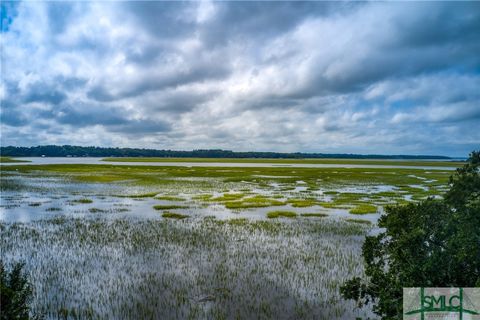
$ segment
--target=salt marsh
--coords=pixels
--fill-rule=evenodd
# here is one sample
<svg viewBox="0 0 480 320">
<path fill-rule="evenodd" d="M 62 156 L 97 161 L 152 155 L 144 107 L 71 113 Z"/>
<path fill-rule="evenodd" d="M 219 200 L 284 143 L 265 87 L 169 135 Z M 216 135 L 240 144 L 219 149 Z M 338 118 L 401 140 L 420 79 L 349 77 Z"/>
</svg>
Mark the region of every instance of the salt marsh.
<svg viewBox="0 0 480 320">
<path fill-rule="evenodd" d="M 339 287 L 346 278 L 363 275 L 361 251 L 364 236 L 376 229 L 375 223 L 387 205 L 416 201 L 430 196 L 441 197 L 447 186 L 450 170 L 406 168 L 213 167 L 112 165 L 84 164 L 22 165 L 2 166 L 0 216 L 2 258 L 7 262 L 24 261 L 35 288 L 33 310 L 50 318 L 136 319 L 140 318 L 207 319 L 218 318 L 335 319 L 361 317 L 373 317 L 369 309 L 359 310 L 339 296 Z"/>
</svg>

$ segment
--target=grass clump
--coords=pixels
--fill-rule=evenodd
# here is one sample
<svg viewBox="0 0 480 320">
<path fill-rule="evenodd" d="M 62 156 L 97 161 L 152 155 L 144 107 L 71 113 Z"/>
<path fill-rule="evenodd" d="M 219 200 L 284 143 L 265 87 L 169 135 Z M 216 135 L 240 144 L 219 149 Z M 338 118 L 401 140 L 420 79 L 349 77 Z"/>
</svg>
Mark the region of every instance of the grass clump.
<svg viewBox="0 0 480 320">
<path fill-rule="evenodd" d="M 155 205 L 152 207 L 156 210 L 168 210 L 179 209 L 183 209 L 188 208 L 187 206 L 175 205 Z"/>
<path fill-rule="evenodd" d="M 155 199 L 169 201 L 186 201 L 186 199 L 181 197 L 173 196 L 157 196 L 159 197 L 155 197 Z"/>
<path fill-rule="evenodd" d="M 126 195 L 122 195 L 118 197 L 133 198 L 147 198 L 154 197 L 159 194 L 157 193 L 159 192 L 150 192 L 148 193 L 138 194 Z"/>
<path fill-rule="evenodd" d="M 93 203 L 93 200 L 86 198 L 83 198 L 79 199 L 73 200 L 70 202 L 75 203 L 88 204 Z"/>
<path fill-rule="evenodd" d="M 349 207 L 347 205 L 343 204 L 338 204 L 334 202 L 319 202 L 318 204 L 324 208 L 331 209 L 348 209 Z"/>
<path fill-rule="evenodd" d="M 244 193 L 226 193 L 221 196 L 213 198 L 210 198 L 206 201 L 220 202 L 233 201 L 242 199 L 245 195 Z"/>
<path fill-rule="evenodd" d="M 192 200 L 207 201 L 208 201 L 214 196 L 210 194 L 199 194 L 201 195 L 196 195 L 192 197 Z"/>
<path fill-rule="evenodd" d="M 34 202 L 27 204 L 32 207 L 36 207 L 41 206 L 42 203 L 40 202 Z"/>
<path fill-rule="evenodd" d="M 107 211 L 97 208 L 90 208 L 88 211 L 91 213 L 103 213 Z"/>
<path fill-rule="evenodd" d="M 233 218 L 235 219 L 230 219 L 225 222 L 229 225 L 236 226 L 244 226 L 248 224 L 249 223 L 248 219 L 244 218 Z"/>
<path fill-rule="evenodd" d="M 297 214 L 295 212 L 291 211 L 272 211 L 267 213 L 267 218 L 271 218 L 269 219 L 282 217 L 289 218 L 293 218 L 297 217 Z"/>
<path fill-rule="evenodd" d="M 52 212 L 57 211 L 62 211 L 62 208 L 56 207 L 50 207 L 44 210 L 47 211 Z"/>
<path fill-rule="evenodd" d="M 381 192 L 375 193 L 374 196 L 384 197 L 388 197 L 393 198 L 402 196 L 397 192 L 391 191 L 383 191 Z"/>
<path fill-rule="evenodd" d="M 321 213 L 304 213 L 300 215 L 303 217 L 327 217 L 328 215 L 329 214 Z"/>
<path fill-rule="evenodd" d="M 339 193 L 338 191 L 326 191 L 324 192 L 323 193 L 323 194 L 328 195 L 335 195 Z"/>
<path fill-rule="evenodd" d="M 349 211 L 352 214 L 364 214 L 375 213 L 377 212 L 377 208 L 375 205 L 367 204 L 362 204 L 358 205 Z"/>
<path fill-rule="evenodd" d="M 354 223 L 365 224 L 369 225 L 373 223 L 372 222 L 368 220 L 360 219 L 349 218 L 345 219 L 346 221 Z"/>
<path fill-rule="evenodd" d="M 10 158 L 12 157 L 0 157 L 0 163 L 14 163 L 31 162 L 29 161 L 21 160 Z"/>
<path fill-rule="evenodd" d="M 244 198 L 243 200 L 239 201 L 228 201 L 224 203 L 226 208 L 231 209 L 257 208 L 264 207 L 276 206 L 280 206 L 285 205 L 285 202 L 280 201 L 278 200 L 272 199 L 262 196 L 253 196 L 255 197 Z"/>
<path fill-rule="evenodd" d="M 190 216 L 186 215 L 172 212 L 165 211 L 164 213 L 163 211 L 162 217 L 165 218 L 173 219 L 177 219 L 179 220 L 188 218 Z"/>
<path fill-rule="evenodd" d="M 317 205 L 317 201 L 315 199 L 310 198 L 306 199 L 290 199 L 286 202 L 292 205 L 294 207 L 310 207 L 316 205 Z"/>
</svg>

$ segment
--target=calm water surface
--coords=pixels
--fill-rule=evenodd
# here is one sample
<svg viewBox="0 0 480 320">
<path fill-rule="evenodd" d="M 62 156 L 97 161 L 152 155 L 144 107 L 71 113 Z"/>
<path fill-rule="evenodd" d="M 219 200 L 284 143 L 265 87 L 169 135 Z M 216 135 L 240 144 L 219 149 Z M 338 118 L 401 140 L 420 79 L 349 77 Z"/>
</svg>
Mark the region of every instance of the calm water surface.
<svg viewBox="0 0 480 320">
<path fill-rule="evenodd" d="M 320 168 L 381 168 L 390 169 L 394 168 L 403 169 L 443 170 L 455 170 L 457 167 L 449 166 L 430 166 L 386 165 L 358 164 L 319 164 L 297 163 L 292 164 L 272 163 L 240 163 L 218 162 L 138 162 L 124 162 L 102 161 L 103 158 L 87 157 L 26 157 L 24 158 L 16 158 L 14 159 L 29 161 L 24 163 L 3 163 L 0 165 L 36 165 L 59 164 L 104 164 L 130 166 L 163 166 L 208 167 L 265 167 Z"/>
</svg>

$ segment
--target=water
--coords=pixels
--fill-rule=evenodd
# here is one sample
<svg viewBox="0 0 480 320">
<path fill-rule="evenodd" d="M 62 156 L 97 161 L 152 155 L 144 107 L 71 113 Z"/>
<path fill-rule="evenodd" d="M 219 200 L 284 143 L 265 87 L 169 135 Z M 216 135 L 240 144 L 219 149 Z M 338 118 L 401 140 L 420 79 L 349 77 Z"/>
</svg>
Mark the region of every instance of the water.
<svg viewBox="0 0 480 320">
<path fill-rule="evenodd" d="M 248 189 L 246 197 L 258 195 L 283 201 L 303 198 L 309 186 L 304 180 L 296 180 L 292 183 L 275 182 L 266 186 L 252 182 L 237 182 L 236 187 L 218 180 L 213 189 L 192 188 L 188 182 L 206 177 L 175 178 L 186 185 L 185 190 L 176 185 L 161 185 L 154 188 L 162 196 L 173 195 L 186 201 L 170 201 L 147 197 L 125 197 L 126 194 L 140 194 L 150 191 L 127 183 L 80 183 L 61 176 L 38 176 L 34 174 L 9 172 L 9 176 L 3 176 L 0 210 L 2 258 L 7 264 L 22 260 L 36 289 L 32 308 L 48 318 L 111 318 L 115 319 L 162 318 L 175 319 L 250 318 L 300 319 L 373 318 L 371 309 L 356 310 L 352 301 L 343 301 L 339 293 L 339 285 L 352 276 L 363 276 L 361 249 L 364 237 L 371 230 L 369 225 L 344 222 L 345 218 L 358 218 L 375 223 L 383 209 L 374 214 L 352 215 L 345 209 L 328 209 L 317 205 L 299 208 L 290 204 L 260 208 L 229 210 L 224 204 L 197 200 L 196 195 L 207 194 L 218 197 Z M 297 213 L 326 213 L 325 218 L 266 219 L 267 213 L 275 210 L 293 211 Z M 376 184 L 337 188 L 342 192 L 375 193 L 394 190 L 392 186 Z M 188 219 L 176 221 L 162 218 L 163 210 L 154 210 L 154 205 L 176 205 L 189 207 L 167 211 L 189 215 Z M 65 163 L 86 163 L 105 164 L 97 158 L 37 158 L 45 164 L 55 160 Z M 332 198 L 320 184 L 305 196 L 328 202 Z M 234 224 L 232 218 L 245 218 L 247 222 L 238 221 Z M 164 163 L 146 163 L 143 165 L 164 165 Z"/>
<path fill-rule="evenodd" d="M 176 193 L 176 197 L 185 199 L 185 201 L 171 201 L 156 199 L 152 197 L 114 196 L 125 194 L 140 194 L 143 190 L 136 190 L 130 186 L 110 184 L 86 183 L 73 182 L 57 177 L 35 177 L 19 175 L 2 178 L 2 183 L 14 183 L 20 186 L 21 190 L 4 190 L 0 196 L 0 221 L 7 222 L 28 222 L 54 218 L 60 216 L 66 216 L 74 218 L 96 218 L 100 216 L 109 219 L 121 219 L 128 218 L 153 220 L 162 219 L 161 214 L 166 211 L 185 214 L 191 217 L 201 217 L 212 216 L 220 219 L 243 218 L 254 220 L 266 219 L 267 213 L 274 210 L 293 211 L 300 215 L 304 213 L 326 213 L 332 218 L 358 218 L 358 215 L 349 214 L 348 209 L 328 209 L 317 205 L 306 207 L 294 207 L 290 204 L 258 208 L 228 209 L 221 203 L 206 203 L 193 199 L 199 194 L 185 193 Z M 283 197 L 278 199 L 283 201 L 300 197 L 307 188 L 302 181 L 296 181 L 297 185 L 291 190 L 282 192 Z M 389 186 L 381 185 L 343 188 L 341 192 L 377 192 L 393 189 Z M 270 189 L 251 188 L 251 195 L 260 195 L 272 198 L 282 185 L 276 184 Z M 313 193 L 318 201 L 331 201 L 331 196 L 323 194 L 323 190 L 317 190 Z M 375 223 L 383 209 L 380 207 L 378 213 L 362 215 L 361 218 Z M 154 205 L 178 205 L 186 208 L 177 209 L 155 210 Z M 213 198 L 223 196 L 225 192 L 210 192 Z M 174 190 L 166 189 L 158 196 L 167 195 Z M 82 203 L 80 199 L 88 199 L 90 203 Z"/>
<path fill-rule="evenodd" d="M 164 166 L 199 167 L 270 167 L 313 168 L 353 168 L 402 169 L 442 170 L 455 170 L 457 167 L 443 166 L 423 166 L 383 165 L 361 164 L 319 164 L 297 163 L 291 164 L 269 163 L 240 163 L 218 162 L 131 162 L 124 162 L 102 161 L 103 158 L 85 157 L 27 157 L 23 158 L 14 158 L 20 160 L 29 161 L 31 162 L 19 163 L 2 163 L 1 166 L 16 165 L 36 165 L 59 164 L 101 164 L 105 165 L 109 164 L 113 165 L 130 166 Z"/>
<path fill-rule="evenodd" d="M 23 261 L 35 288 L 32 307 L 34 311 L 44 315 L 48 319 L 68 318 L 119 319 L 195 319 L 232 318 L 249 319 L 259 318 L 292 319 L 336 319 L 373 318 L 370 308 L 362 310 L 355 308 L 353 301 L 343 301 L 339 293 L 339 284 L 353 276 L 364 276 L 360 255 L 365 230 L 363 226 L 329 221 L 322 223 L 309 223 L 305 220 L 297 220 L 290 223 L 275 222 L 268 228 L 253 224 L 236 227 L 210 219 L 194 219 L 185 221 L 145 220 L 66 219 L 60 218 L 22 224 L 7 224 L 3 226 L 1 239 L 2 257 L 7 265 L 14 261 Z"/>
</svg>

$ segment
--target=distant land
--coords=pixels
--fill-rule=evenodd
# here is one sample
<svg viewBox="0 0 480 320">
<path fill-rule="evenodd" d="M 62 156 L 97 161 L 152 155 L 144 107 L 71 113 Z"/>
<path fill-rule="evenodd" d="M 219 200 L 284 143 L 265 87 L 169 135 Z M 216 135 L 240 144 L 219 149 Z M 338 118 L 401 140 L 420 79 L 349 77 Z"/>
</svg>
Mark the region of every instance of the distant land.
<svg viewBox="0 0 480 320">
<path fill-rule="evenodd" d="M 445 156 L 429 155 L 385 155 L 369 154 L 365 155 L 361 154 L 305 153 L 255 152 L 237 152 L 229 150 L 223 150 L 219 149 L 183 151 L 130 148 L 111 148 L 88 146 L 90 147 L 65 145 L 61 146 L 53 145 L 44 145 L 46 146 L 24 147 L 18 147 L 12 146 L 0 147 L 0 155 L 14 157 L 120 157 L 134 157 L 189 158 L 258 158 L 281 159 L 364 159 L 424 159 L 453 160 L 453 158 Z"/>
</svg>

